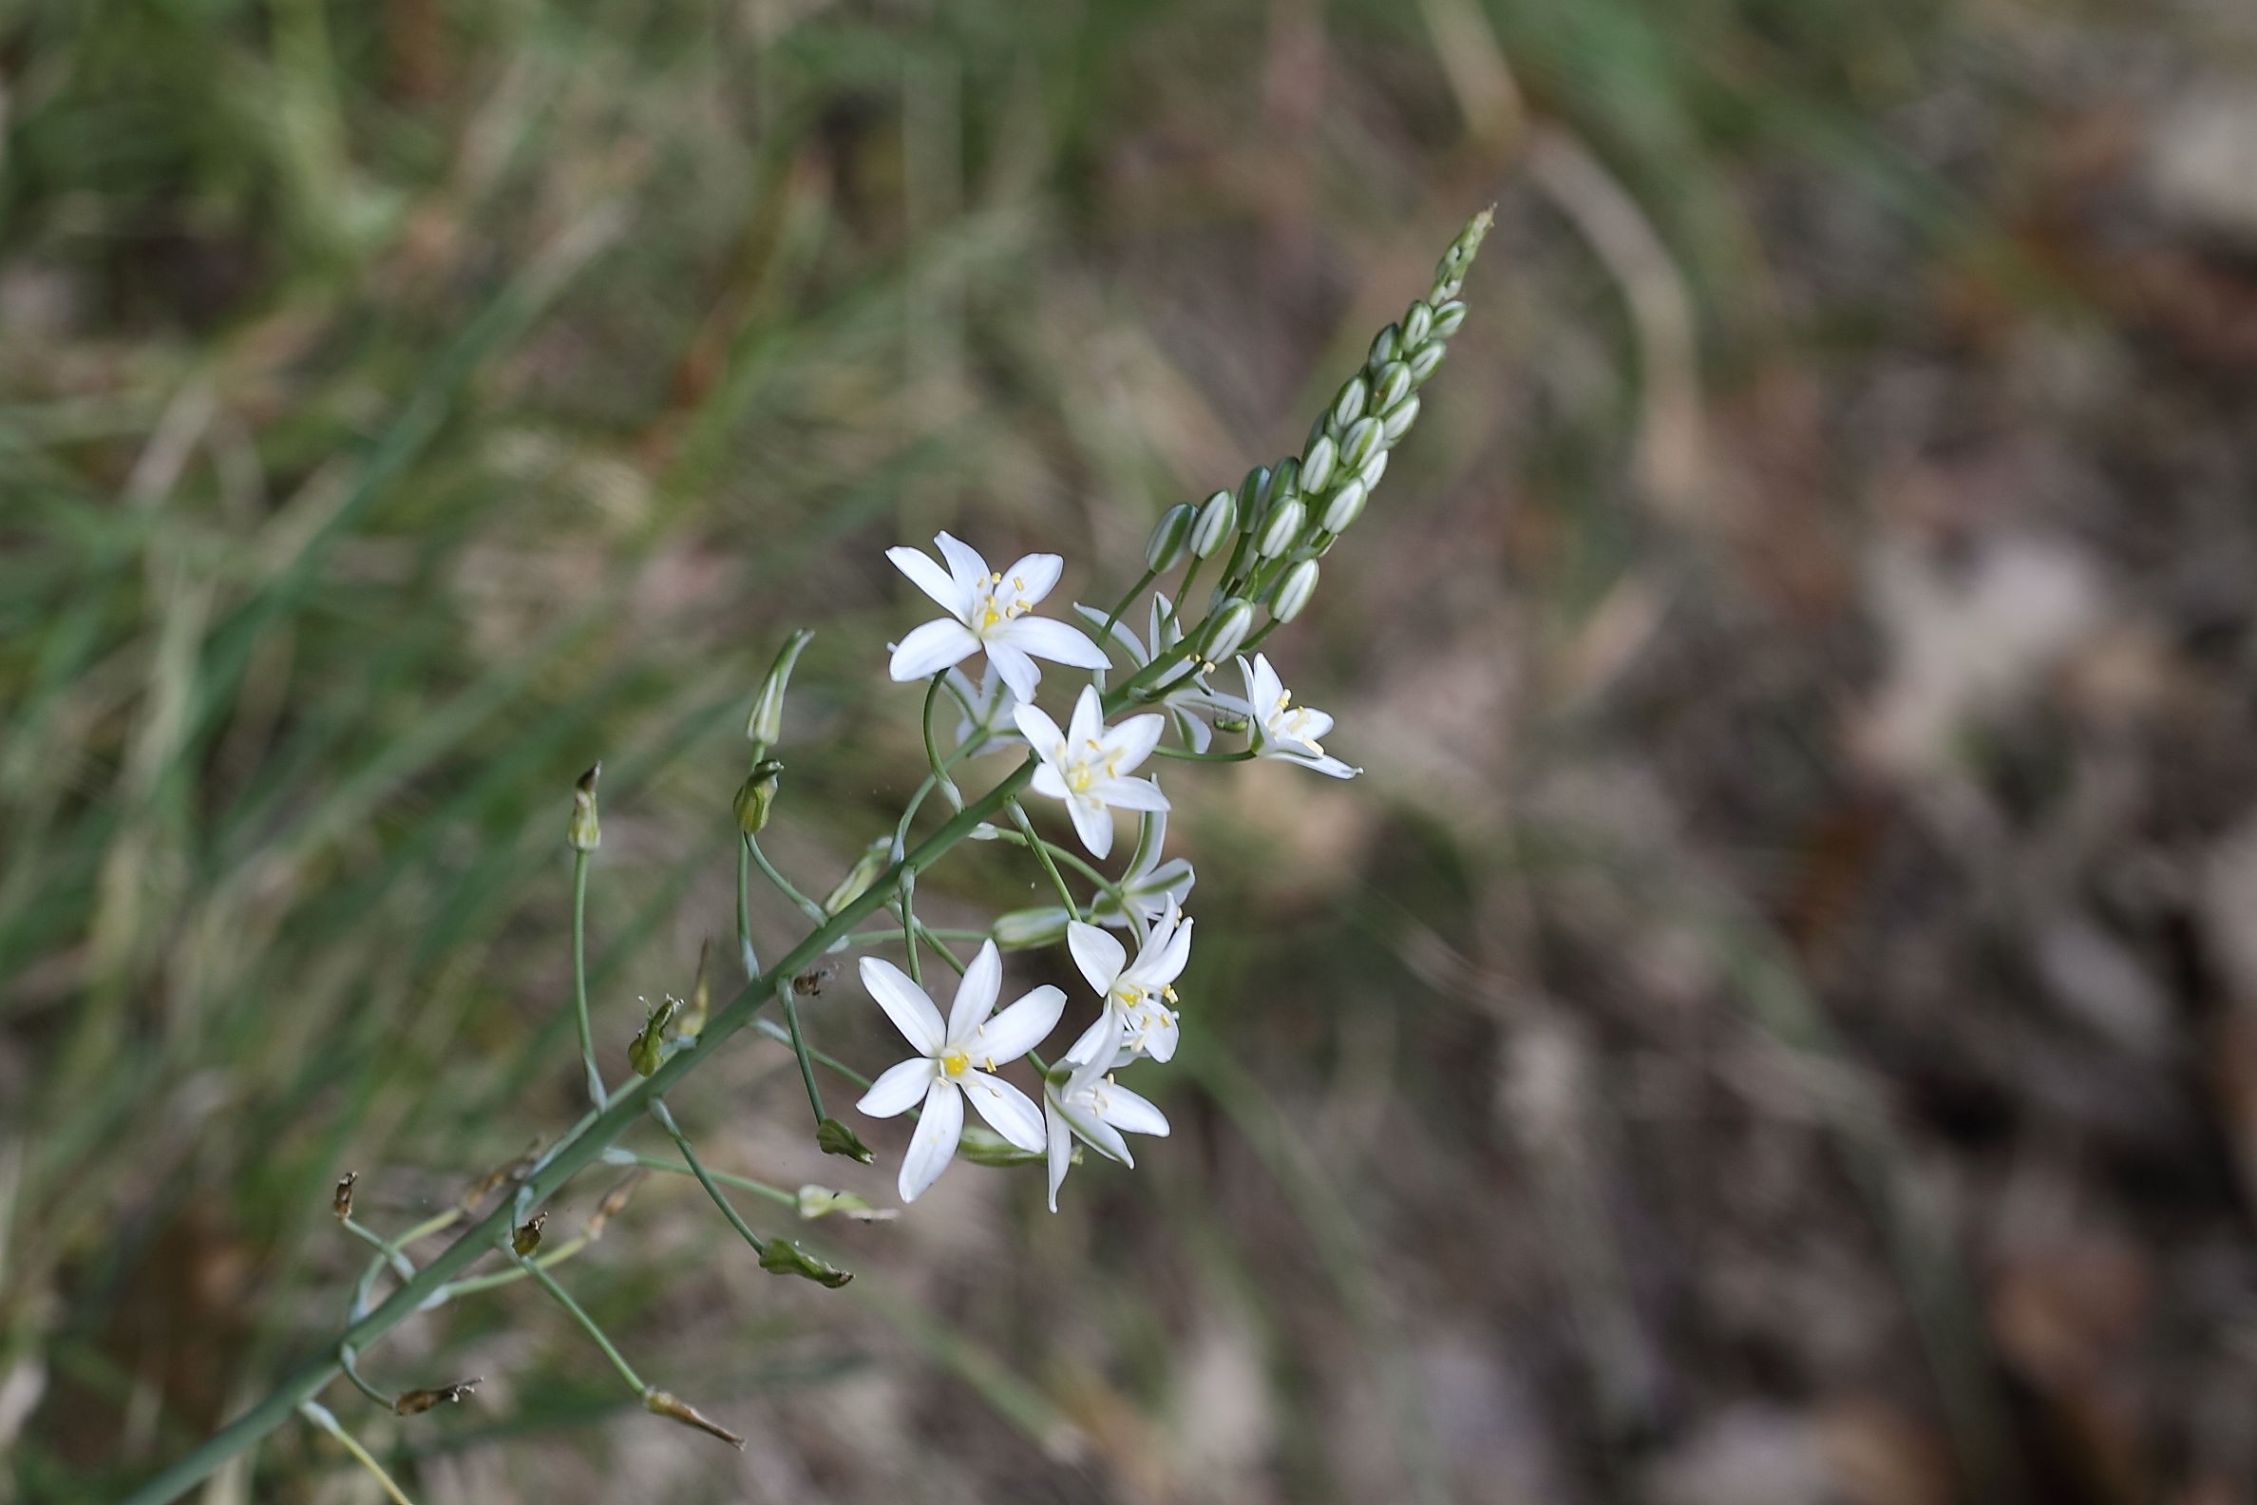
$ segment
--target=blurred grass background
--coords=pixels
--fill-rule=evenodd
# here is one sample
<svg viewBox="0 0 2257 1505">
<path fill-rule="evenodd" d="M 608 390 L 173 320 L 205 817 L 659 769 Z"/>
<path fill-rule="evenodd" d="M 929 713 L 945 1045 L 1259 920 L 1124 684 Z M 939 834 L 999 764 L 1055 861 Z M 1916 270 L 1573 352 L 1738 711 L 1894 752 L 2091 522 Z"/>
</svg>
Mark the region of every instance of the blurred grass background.
<svg viewBox="0 0 2257 1505">
<path fill-rule="evenodd" d="M 822 1231 L 863 1279 L 841 1294 L 761 1274 L 685 1183 L 649 1184 L 572 1275 L 645 1371 L 751 1435 L 742 1457 L 640 1415 L 561 1316 L 519 1287 L 411 1324 L 363 1362 L 390 1387 L 486 1376 L 474 1403 L 402 1422 L 333 1398 L 420 1500 L 1827 1501 L 2237 1501 L 2257 1495 L 2257 14 L 2215 0 L 1238 0 L 1063 3 L 13 0 L 0 24 L 0 1493 L 30 1501 L 105 1500 L 205 1433 L 335 1322 L 361 1255 L 327 1215 L 332 1181 L 358 1168 L 363 1220 L 404 1228 L 574 1113 L 562 824 L 573 774 L 607 763 L 593 915 L 599 1031 L 615 1070 L 644 996 L 686 990 L 701 941 L 726 937 L 741 714 L 777 639 L 807 623 L 773 852 L 809 887 L 831 883 L 915 782 L 914 698 L 882 687 L 882 644 L 912 618 L 878 550 L 949 525 L 988 549 L 1060 548 L 1070 591 L 1110 600 L 1157 512 L 1285 451 L 1471 209 L 1500 205 L 1465 327 L 1381 493 L 1280 654 L 1368 778 L 1342 789 L 1270 767 L 1170 779 L 1202 922 L 1179 1061 L 1150 1082 L 1177 1126 L 1130 1174 L 1085 1167 L 1052 1218 L 1035 1176 L 959 1168 L 903 1223 Z M 721 1167 L 890 1197 L 890 1176 L 812 1153 L 785 1052 L 750 1040 L 676 1103 Z M 214 1487 L 217 1501 L 378 1498 L 328 1438 L 290 1430 Z M 985 848 L 920 886 L 940 923 L 979 923 L 1040 876 Z M 885 1029 L 843 978 L 811 1016 L 823 1045 L 883 1061 Z"/>
</svg>

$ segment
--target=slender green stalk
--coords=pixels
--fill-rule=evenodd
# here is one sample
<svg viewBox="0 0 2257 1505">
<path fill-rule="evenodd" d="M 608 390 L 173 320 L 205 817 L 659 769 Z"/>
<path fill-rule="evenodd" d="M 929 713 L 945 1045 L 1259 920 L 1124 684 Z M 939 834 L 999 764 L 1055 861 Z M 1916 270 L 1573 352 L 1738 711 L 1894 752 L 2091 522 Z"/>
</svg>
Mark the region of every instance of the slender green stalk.
<svg viewBox="0 0 2257 1505">
<path fill-rule="evenodd" d="M 748 980 L 757 977 L 759 972 L 758 958 L 751 939 L 750 924 L 751 895 L 750 891 L 751 857 L 749 838 L 740 834 L 736 866 L 735 923 L 741 962 Z"/>
<path fill-rule="evenodd" d="M 573 978 L 576 1025 L 589 1096 L 599 1112 L 607 1103 L 607 1093 L 596 1060 L 588 1006 L 585 935 L 585 918 L 589 857 L 587 850 L 574 849 L 572 925 Z"/>
<path fill-rule="evenodd" d="M 787 1189 L 739 1175 L 709 1169 L 705 1175 L 716 1182 L 755 1194 L 795 1210 L 799 1207 L 799 1196 Z M 680 1175 L 696 1175 L 689 1166 L 642 1152 L 614 1148 L 606 1153 L 605 1159 L 613 1163 L 634 1165 L 657 1171 Z"/>
<path fill-rule="evenodd" d="M 416 1269 L 396 1245 L 348 1215 L 338 1220 L 346 1231 L 377 1249 L 382 1260 L 390 1265 L 402 1280 L 413 1279 Z"/>
<path fill-rule="evenodd" d="M 798 1014 L 795 983 L 787 978 L 778 988 L 778 997 L 786 1019 L 791 1043 L 815 1121 L 819 1127 L 827 1117 L 819 1088 L 816 1082 Z"/>
<path fill-rule="evenodd" d="M 462 1296 L 476 1294 L 519 1282 L 527 1277 L 527 1268 L 517 1265 L 485 1275 L 468 1277 L 448 1283 L 435 1292 L 426 1307 L 435 1307 Z M 531 1261 L 544 1269 L 549 1269 L 568 1260 L 586 1248 L 593 1240 L 583 1232 L 552 1250 L 543 1250 Z"/>
<path fill-rule="evenodd" d="M 966 964 L 957 957 L 951 948 L 944 944 L 936 932 L 919 921 L 916 926 L 916 932 L 944 962 L 947 966 L 959 976 L 963 975 L 967 969 Z M 988 939 L 983 935 L 981 939 Z"/>
<path fill-rule="evenodd" d="M 963 802 L 962 794 L 946 771 L 947 765 L 937 750 L 933 726 L 933 714 L 938 697 L 946 679 L 945 671 L 932 677 L 923 704 L 921 720 L 924 746 L 933 777 L 955 808 L 961 809 Z"/>
<path fill-rule="evenodd" d="M 768 859 L 754 836 L 747 834 L 743 838 L 746 849 L 771 883 L 810 919 L 821 925 L 826 918 L 822 906 L 799 889 Z"/>
<path fill-rule="evenodd" d="M 699 1182 L 730 1224 L 758 1255 L 765 1253 L 768 1242 L 749 1228 L 696 1155 L 689 1141 L 662 1100 L 654 1099 L 649 1104 L 650 1112 L 673 1141 Z"/>
<path fill-rule="evenodd" d="M 808 1053 L 812 1061 L 866 1090 L 872 1085 L 872 1079 L 847 1063 L 818 1049 L 810 1047 Z M 769 1019 L 762 1018 L 754 1021 L 753 1027 L 756 1032 L 783 1043 L 789 1043 L 788 1030 Z"/>
<path fill-rule="evenodd" d="M 341 1347 L 339 1351 L 340 1366 L 348 1381 L 366 1397 L 380 1406 L 391 1410 L 394 1399 L 378 1390 L 360 1374 L 357 1365 L 357 1354 L 349 1347 Z"/>
<path fill-rule="evenodd" d="M 550 1295 L 562 1305 L 597 1345 L 638 1398 L 646 1396 L 650 1389 L 594 1320 L 558 1281 L 535 1261 L 512 1252 L 511 1257 Z"/>
<path fill-rule="evenodd" d="M 1056 888 L 1062 902 L 1070 914 L 1078 918 L 1082 915 L 1082 910 L 1049 853 L 1048 844 L 1039 837 L 1022 806 L 1014 798 L 1006 802 L 1008 810 L 1027 839 L 1028 846 L 1035 854 Z"/>
<path fill-rule="evenodd" d="M 1212 763 L 1230 763 L 1248 761 L 1258 756 L 1256 751 L 1250 748 L 1228 753 L 1203 753 L 1162 744 L 1154 747 L 1154 752 L 1158 755 L 1184 761 Z"/>
<path fill-rule="evenodd" d="M 317 1402 L 308 1399 L 297 1409 L 311 1422 L 331 1435 L 379 1484 L 395 1505 L 413 1505 L 413 1501 L 376 1460 L 336 1419 L 328 1410 Z"/>
<path fill-rule="evenodd" d="M 1129 589 L 1112 609 L 1107 618 L 1102 632 L 1096 639 L 1100 647 L 1109 647 L 1113 642 L 1114 629 L 1127 609 L 1145 589 L 1149 588 L 1158 577 L 1158 570 L 1147 569 L 1135 584 Z"/>
</svg>

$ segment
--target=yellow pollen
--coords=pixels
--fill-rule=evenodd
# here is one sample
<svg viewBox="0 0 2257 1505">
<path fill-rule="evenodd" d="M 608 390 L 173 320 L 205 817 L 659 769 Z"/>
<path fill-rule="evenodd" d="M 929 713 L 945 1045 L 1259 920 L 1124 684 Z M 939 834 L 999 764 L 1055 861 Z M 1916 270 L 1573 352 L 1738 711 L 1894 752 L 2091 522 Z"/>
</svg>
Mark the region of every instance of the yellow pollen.
<svg viewBox="0 0 2257 1505">
<path fill-rule="evenodd" d="M 940 1057 L 939 1062 L 942 1073 L 947 1079 L 954 1080 L 961 1077 L 970 1069 L 971 1063 L 968 1054 L 959 1049 L 951 1049 Z"/>
<path fill-rule="evenodd" d="M 983 631 L 992 627 L 1007 619 L 1008 614 L 999 608 L 993 597 L 988 597 L 982 603 L 978 619 L 978 628 Z"/>
<path fill-rule="evenodd" d="M 1170 1004 L 1174 1004 L 1180 1001 L 1176 991 L 1171 985 L 1163 988 L 1162 993 L 1163 998 Z"/>
<path fill-rule="evenodd" d="M 1086 793 L 1093 787 L 1096 777 L 1095 773 L 1087 763 L 1077 762 L 1068 770 L 1065 781 L 1069 789 L 1076 794 Z"/>
<path fill-rule="evenodd" d="M 1026 589 L 1023 578 L 1015 575 L 1012 579 L 1012 583 L 1014 590 L 1023 593 Z"/>
</svg>

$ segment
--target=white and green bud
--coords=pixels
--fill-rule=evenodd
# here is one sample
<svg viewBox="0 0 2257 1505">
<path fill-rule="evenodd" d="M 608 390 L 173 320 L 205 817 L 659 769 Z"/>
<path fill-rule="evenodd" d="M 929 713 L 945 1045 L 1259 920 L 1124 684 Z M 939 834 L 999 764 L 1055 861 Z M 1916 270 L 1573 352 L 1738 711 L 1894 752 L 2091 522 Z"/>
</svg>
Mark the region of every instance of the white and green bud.
<svg viewBox="0 0 2257 1505">
<path fill-rule="evenodd" d="M 772 806 L 780 786 L 780 776 L 784 765 L 777 759 L 763 759 L 754 765 L 733 799 L 733 810 L 742 833 L 748 836 L 759 834 L 767 824 Z"/>
<path fill-rule="evenodd" d="M 1373 341 L 1367 357 L 1367 369 L 1377 371 L 1398 358 L 1406 345 L 1403 331 L 1396 324 L 1390 324 L 1380 331 Z"/>
<path fill-rule="evenodd" d="M 1432 301 L 1456 299 L 1462 287 L 1463 279 L 1493 223 L 1494 209 L 1485 209 L 1469 221 L 1440 259 L 1436 268 Z"/>
<path fill-rule="evenodd" d="M 1242 531 L 1253 532 L 1266 508 L 1271 493 L 1272 473 L 1270 466 L 1258 465 L 1247 472 L 1236 492 L 1239 525 Z"/>
<path fill-rule="evenodd" d="M 892 1221 L 900 1215 L 896 1209 L 876 1209 L 865 1199 L 854 1193 L 836 1190 L 816 1184 L 807 1184 L 799 1187 L 796 1194 L 798 1215 L 804 1220 L 811 1221 L 834 1215 L 861 1222 Z"/>
<path fill-rule="evenodd" d="M 1306 523 L 1307 507 L 1298 496 L 1285 499 L 1271 509 L 1256 538 L 1256 552 L 1259 557 L 1267 559 L 1280 557 L 1291 548 L 1299 537 Z"/>
<path fill-rule="evenodd" d="M 1208 663 L 1218 664 L 1227 660 L 1245 640 L 1253 627 L 1254 609 L 1251 603 L 1241 597 L 1234 596 L 1225 600 L 1206 624 L 1199 649 L 1201 658 Z"/>
<path fill-rule="evenodd" d="M 599 847 L 601 838 L 597 791 L 601 768 L 600 761 L 585 771 L 576 782 L 567 834 L 568 844 L 575 852 L 592 852 Z"/>
<path fill-rule="evenodd" d="M 1280 499 L 1300 495 L 1303 489 L 1301 461 L 1296 457 L 1287 457 L 1276 462 L 1272 469 L 1271 483 L 1268 489 L 1269 500 L 1273 504 Z"/>
<path fill-rule="evenodd" d="M 1364 467 L 1357 477 L 1368 492 L 1377 488 L 1388 467 L 1390 452 L 1383 448 L 1374 454 Z"/>
<path fill-rule="evenodd" d="M 1340 390 L 1330 410 L 1330 426 L 1334 431 L 1345 430 L 1365 414 L 1369 399 L 1369 385 L 1361 375 L 1350 379 Z"/>
<path fill-rule="evenodd" d="M 1199 509 L 1187 540 L 1191 554 L 1202 560 L 1212 557 L 1237 527 L 1237 505 L 1232 493 L 1226 490 L 1217 490 Z"/>
<path fill-rule="evenodd" d="M 1443 340 L 1453 337 L 1463 325 L 1467 312 L 1467 307 L 1463 300 L 1453 299 L 1436 305 L 1434 310 L 1432 338 Z"/>
<path fill-rule="evenodd" d="M 1021 1149 L 994 1131 L 978 1124 L 967 1124 L 960 1133 L 957 1153 L 973 1164 L 991 1167 L 1012 1167 L 1041 1161 L 1045 1158 L 1042 1150 L 1029 1151 Z"/>
<path fill-rule="evenodd" d="M 1383 429 L 1379 419 L 1367 417 L 1358 420 L 1348 429 L 1341 442 L 1341 466 L 1349 471 L 1360 472 L 1382 445 Z"/>
<path fill-rule="evenodd" d="M 1361 515 L 1367 502 L 1369 489 L 1361 478 L 1352 478 L 1335 492 L 1328 502 L 1320 520 L 1322 531 L 1335 535 L 1343 534 Z"/>
<path fill-rule="evenodd" d="M 1306 608 L 1318 583 L 1319 567 L 1316 559 L 1303 559 L 1289 568 L 1279 583 L 1271 602 L 1271 616 L 1279 623 L 1290 623 Z"/>
<path fill-rule="evenodd" d="M 775 657 L 756 695 L 746 726 L 746 737 L 755 744 L 755 758 L 781 740 L 782 713 L 789 681 L 797 660 L 813 636 L 813 632 L 802 629 L 790 634 Z"/>
<path fill-rule="evenodd" d="M 1412 379 L 1407 363 L 1395 360 L 1382 368 L 1375 379 L 1371 407 L 1373 414 L 1385 415 L 1411 393 Z"/>
<path fill-rule="evenodd" d="M 1156 575 L 1172 569 L 1182 560 L 1197 511 L 1190 503 L 1182 503 L 1168 509 L 1158 521 L 1148 541 L 1146 555 L 1148 568 Z"/>
<path fill-rule="evenodd" d="M 822 902 L 826 916 L 835 916 L 864 894 L 889 864 L 892 843 L 889 835 L 875 839 Z"/>
<path fill-rule="evenodd" d="M 1019 950 L 1045 947 L 1062 943 L 1066 939 L 1068 925 L 1073 917 L 1062 906 L 1047 906 L 1010 911 L 998 916 L 991 925 L 991 937 L 1001 950 Z"/>
<path fill-rule="evenodd" d="M 1311 444 L 1302 459 L 1300 469 L 1301 484 L 1306 491 L 1312 493 L 1321 492 L 1331 479 L 1338 459 L 1338 446 L 1329 434 L 1317 437 Z"/>
<path fill-rule="evenodd" d="M 1407 396 L 1384 412 L 1381 420 L 1384 440 L 1390 446 L 1400 441 L 1416 420 L 1421 406 L 1421 399 L 1415 393 Z"/>
<path fill-rule="evenodd" d="M 1422 299 L 1412 303 L 1402 322 L 1402 344 L 1407 357 L 1409 352 L 1414 352 L 1425 344 L 1433 331 L 1434 321 L 1434 308 Z"/>
<path fill-rule="evenodd" d="M 1421 386 L 1433 375 L 1447 355 L 1447 344 L 1437 337 L 1421 347 L 1406 361 L 1411 373 L 1414 388 Z"/>
</svg>

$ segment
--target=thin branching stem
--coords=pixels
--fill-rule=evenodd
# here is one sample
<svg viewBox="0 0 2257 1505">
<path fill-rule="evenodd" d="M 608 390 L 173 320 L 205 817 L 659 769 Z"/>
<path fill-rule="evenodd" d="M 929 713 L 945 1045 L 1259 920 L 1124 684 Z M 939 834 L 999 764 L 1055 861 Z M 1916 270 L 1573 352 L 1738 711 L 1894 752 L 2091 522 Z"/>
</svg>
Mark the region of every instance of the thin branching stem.
<svg viewBox="0 0 2257 1505">
<path fill-rule="evenodd" d="M 747 833 L 743 838 L 746 849 L 761 871 L 777 889 L 810 919 L 821 925 L 826 918 L 823 907 L 799 889 L 766 857 L 755 836 Z"/>
<path fill-rule="evenodd" d="M 339 1220 L 345 1230 L 378 1250 L 380 1258 L 390 1265 L 402 1280 L 414 1279 L 415 1266 L 401 1251 L 397 1245 L 350 1216 L 346 1216 Z"/>
<path fill-rule="evenodd" d="M 1158 577 L 1158 570 L 1147 569 L 1135 584 L 1122 597 L 1109 613 L 1102 632 L 1097 639 L 1099 647 L 1109 647 L 1113 642 L 1114 629 L 1128 608 L 1144 590 L 1150 587 Z"/>
<path fill-rule="evenodd" d="M 361 1375 L 358 1369 L 356 1352 L 348 1346 L 341 1346 L 338 1352 L 340 1366 L 348 1381 L 371 1401 L 388 1409 L 392 1409 L 393 1399 L 377 1389 Z"/>
<path fill-rule="evenodd" d="M 1083 912 L 1049 853 L 1048 844 L 1040 838 L 1020 803 L 1014 798 L 1006 802 L 1008 810 L 1051 880 L 1063 904 L 1072 915 L 1079 918 Z"/>
<path fill-rule="evenodd" d="M 647 1395 L 649 1388 L 596 1322 L 557 1280 L 536 1261 L 511 1251 L 510 1257 L 566 1309 L 596 1344 L 638 1398 Z"/>
<path fill-rule="evenodd" d="M 596 1060 L 590 1021 L 587 988 L 585 920 L 589 857 L 587 850 L 574 849 L 572 921 L 573 982 L 576 1026 L 590 1100 L 599 1111 L 607 1104 L 607 1094 Z"/>
<path fill-rule="evenodd" d="M 713 1177 L 705 1168 L 664 1102 L 654 1098 L 649 1105 L 651 1114 L 673 1141 L 701 1185 L 735 1231 L 759 1254 L 766 1253 L 767 1241 L 753 1231 L 737 1212 Z"/>
<path fill-rule="evenodd" d="M 735 925 L 742 965 L 748 980 L 759 976 L 759 965 L 750 930 L 751 894 L 750 890 L 751 856 L 749 840 L 740 833 L 736 864 Z"/>
<path fill-rule="evenodd" d="M 778 985 L 777 995 L 786 1019 L 791 1044 L 815 1121 L 819 1127 L 827 1116 L 813 1071 L 808 1048 L 803 1035 L 796 1000 L 796 980 L 786 979 Z"/>
<path fill-rule="evenodd" d="M 937 751 L 933 722 L 935 706 L 946 679 L 946 671 L 932 676 L 923 704 L 921 720 L 924 747 L 933 778 L 955 809 L 962 809 L 963 796 L 947 772 L 947 763 Z"/>
<path fill-rule="evenodd" d="M 715 1170 L 706 1170 L 706 1176 L 716 1182 L 755 1194 L 796 1210 L 800 1199 L 795 1193 L 784 1188 L 743 1176 Z M 686 1176 L 697 1174 L 688 1165 L 642 1152 L 614 1148 L 606 1153 L 606 1159 L 614 1163 L 635 1165 L 657 1171 Z"/>
<path fill-rule="evenodd" d="M 372 1454 L 347 1431 L 325 1407 L 310 1399 L 300 1405 L 299 1410 L 309 1421 L 332 1436 L 378 1483 L 395 1505 L 413 1505 L 413 1501 L 377 1461 Z"/>
<path fill-rule="evenodd" d="M 1229 763 L 1249 761 L 1258 756 L 1257 750 L 1250 748 L 1228 753 L 1206 753 L 1160 744 L 1153 749 L 1157 755 L 1184 761 L 1211 763 Z"/>
</svg>

